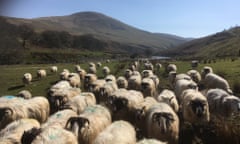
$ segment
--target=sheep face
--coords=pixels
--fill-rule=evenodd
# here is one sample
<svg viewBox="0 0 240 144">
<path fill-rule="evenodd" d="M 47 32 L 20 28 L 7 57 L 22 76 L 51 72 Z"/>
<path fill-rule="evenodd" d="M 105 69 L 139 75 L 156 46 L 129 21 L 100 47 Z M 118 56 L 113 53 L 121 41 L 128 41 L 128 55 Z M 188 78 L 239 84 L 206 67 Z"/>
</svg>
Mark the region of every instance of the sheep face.
<svg viewBox="0 0 240 144">
<path fill-rule="evenodd" d="M 132 71 L 130 69 L 126 69 L 128 70 L 125 70 L 125 74 L 124 74 L 127 79 L 132 75 Z"/>
<path fill-rule="evenodd" d="M 224 98 L 223 102 L 223 106 L 224 104 L 227 110 L 228 109 L 226 113 L 228 114 L 226 115 L 230 115 L 229 116 L 233 114 L 236 114 L 240 112 L 240 100 L 238 98 L 234 98 L 230 96 L 231 97 L 228 97 Z"/>
<path fill-rule="evenodd" d="M 52 113 L 59 110 L 61 106 L 62 107 L 68 100 L 69 99 L 65 96 L 48 96 L 47 98 L 50 104 L 51 113 Z"/>
<path fill-rule="evenodd" d="M 89 85 L 88 89 L 89 87 L 88 91 L 91 92 L 95 92 L 97 89 L 97 85 L 95 84 L 89 84 Z"/>
<path fill-rule="evenodd" d="M 174 122 L 174 117 L 171 113 L 163 112 L 157 112 L 159 113 L 154 113 L 152 116 L 152 121 L 153 123 L 157 123 L 158 127 L 159 125 L 160 131 L 160 132 L 164 134 L 167 133 L 168 129 L 169 131 L 170 129 L 171 124 Z"/>
<path fill-rule="evenodd" d="M 135 111 L 135 119 L 138 120 L 142 120 L 145 116 L 146 115 L 145 112 L 145 107 L 141 107 L 143 108 L 137 109 Z"/>
<path fill-rule="evenodd" d="M 151 74 L 152 76 L 152 71 L 148 70 L 144 70 L 142 73 L 142 77 L 145 78 L 150 76 Z"/>
<path fill-rule="evenodd" d="M 33 127 L 33 128 L 27 131 L 24 131 L 24 132 L 21 139 L 21 143 L 27 144 L 31 144 L 32 142 L 36 137 L 38 135 L 42 132 L 42 129 L 41 128 L 37 128 Z"/>
<path fill-rule="evenodd" d="M 108 103 L 114 112 L 120 111 L 122 109 L 126 108 L 128 105 L 128 100 L 124 98 L 119 97 L 117 98 L 113 96 L 109 96 L 108 99 Z"/>
<path fill-rule="evenodd" d="M 108 95 L 108 91 L 106 87 L 100 87 L 99 91 L 100 93 L 100 97 L 107 97 Z"/>
<path fill-rule="evenodd" d="M 81 132 L 82 128 L 88 128 L 90 123 L 89 120 L 83 117 L 71 117 L 67 122 L 65 128 L 66 126 L 66 129 L 73 131 L 76 136 L 79 136 L 77 135 Z"/>
<path fill-rule="evenodd" d="M 127 84 L 128 84 L 126 80 L 127 79 L 118 79 L 117 82 L 118 87 L 121 88 L 127 88 Z"/>
<path fill-rule="evenodd" d="M 0 124 L 1 122 L 2 121 L 9 118 L 13 113 L 13 110 L 9 108 L 0 108 Z"/>
<path fill-rule="evenodd" d="M 149 89 L 150 86 L 149 83 L 146 83 L 142 82 L 141 84 L 141 88 L 144 89 L 142 90 Z"/>
<path fill-rule="evenodd" d="M 198 117 L 200 118 L 203 117 L 206 112 L 207 108 L 207 102 L 205 101 L 200 100 L 196 99 L 197 100 L 192 100 L 190 103 L 190 105 L 194 114 Z"/>
</svg>

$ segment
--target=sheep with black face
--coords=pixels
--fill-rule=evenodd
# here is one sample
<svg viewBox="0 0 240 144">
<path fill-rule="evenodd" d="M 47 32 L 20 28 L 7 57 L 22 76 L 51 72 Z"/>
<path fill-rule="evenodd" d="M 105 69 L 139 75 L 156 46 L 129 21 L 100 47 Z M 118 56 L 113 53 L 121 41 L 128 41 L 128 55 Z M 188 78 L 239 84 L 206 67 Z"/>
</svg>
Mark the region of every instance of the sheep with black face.
<svg viewBox="0 0 240 144">
<path fill-rule="evenodd" d="M 96 105 L 94 106 L 90 106 L 85 109 L 79 116 L 75 117 L 71 117 L 66 124 L 66 129 L 67 129 L 73 132 L 78 139 L 79 143 L 84 144 L 92 144 L 93 142 L 99 134 L 101 132 L 108 126 L 112 123 L 111 115 L 108 109 L 100 105 Z"/>
<path fill-rule="evenodd" d="M 182 107 L 183 119 L 187 122 L 191 123 L 192 125 L 193 123 L 195 124 L 207 122 L 210 120 L 210 116 L 208 102 L 206 97 L 201 94 L 198 90 L 188 89 L 183 92 L 181 97 L 183 98 L 181 105 Z"/>
<path fill-rule="evenodd" d="M 164 103 L 158 103 L 149 108 L 146 115 L 147 117 L 146 123 L 147 133 L 147 138 L 154 138 L 162 141 L 167 142 L 170 144 L 176 144 L 178 143 L 179 131 L 179 118 L 170 106 Z"/>
</svg>

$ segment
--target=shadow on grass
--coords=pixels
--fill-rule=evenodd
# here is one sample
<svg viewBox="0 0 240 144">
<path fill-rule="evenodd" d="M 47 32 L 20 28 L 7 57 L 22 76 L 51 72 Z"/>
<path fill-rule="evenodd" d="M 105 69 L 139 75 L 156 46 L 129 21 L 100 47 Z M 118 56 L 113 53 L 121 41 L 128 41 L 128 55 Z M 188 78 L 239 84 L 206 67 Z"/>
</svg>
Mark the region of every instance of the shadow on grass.
<svg viewBox="0 0 240 144">
<path fill-rule="evenodd" d="M 19 89 L 25 87 L 24 85 L 17 85 L 19 86 L 15 86 L 8 88 L 8 91 Z"/>
</svg>

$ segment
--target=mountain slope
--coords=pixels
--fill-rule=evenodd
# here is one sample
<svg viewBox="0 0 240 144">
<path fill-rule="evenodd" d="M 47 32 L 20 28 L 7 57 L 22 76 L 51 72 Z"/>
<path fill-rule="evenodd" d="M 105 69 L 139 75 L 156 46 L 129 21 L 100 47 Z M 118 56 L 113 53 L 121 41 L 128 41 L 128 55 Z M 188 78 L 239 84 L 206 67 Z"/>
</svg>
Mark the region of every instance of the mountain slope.
<svg viewBox="0 0 240 144">
<path fill-rule="evenodd" d="M 168 35 L 170 34 L 156 34 L 144 31 L 133 27 L 123 23 L 117 20 L 99 13 L 93 12 L 82 12 L 66 16 L 45 17 L 41 18 L 31 19 L 7 18 L 9 23 L 17 25 L 23 24 L 27 24 L 33 27 L 36 31 L 41 32 L 47 30 L 62 31 L 66 31 L 73 35 L 77 35 L 90 34 L 95 36 L 95 37 L 104 41 L 111 41 L 119 43 L 125 45 L 130 45 L 128 46 L 144 50 L 148 48 L 156 51 L 170 48 L 186 42 L 184 38 Z"/>
<path fill-rule="evenodd" d="M 198 39 L 193 40 L 176 47 L 177 48 L 172 49 L 166 53 L 164 53 L 173 56 L 177 56 L 192 57 L 207 58 L 205 57 L 212 58 L 218 57 L 235 56 L 239 56 L 240 52 L 240 27 L 235 27 L 228 30 L 225 30 L 221 32 L 205 37 Z"/>
</svg>

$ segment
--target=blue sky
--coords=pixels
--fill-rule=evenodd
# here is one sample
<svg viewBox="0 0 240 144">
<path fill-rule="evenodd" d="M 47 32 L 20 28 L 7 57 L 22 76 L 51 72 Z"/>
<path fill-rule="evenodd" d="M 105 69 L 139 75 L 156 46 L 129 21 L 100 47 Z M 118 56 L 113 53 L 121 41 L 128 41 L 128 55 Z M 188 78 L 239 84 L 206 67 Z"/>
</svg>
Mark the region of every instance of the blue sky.
<svg viewBox="0 0 240 144">
<path fill-rule="evenodd" d="M 240 24 L 240 0 L 4 0 L 8 3 L 2 3 L 0 14 L 7 16 L 25 18 L 32 18 L 50 16 L 56 16 L 67 15 L 78 12 L 87 11 L 93 11 L 98 12 L 119 20 L 127 24 L 146 31 L 172 34 L 185 37 L 192 37 L 196 38 L 206 36 Z"/>
</svg>

